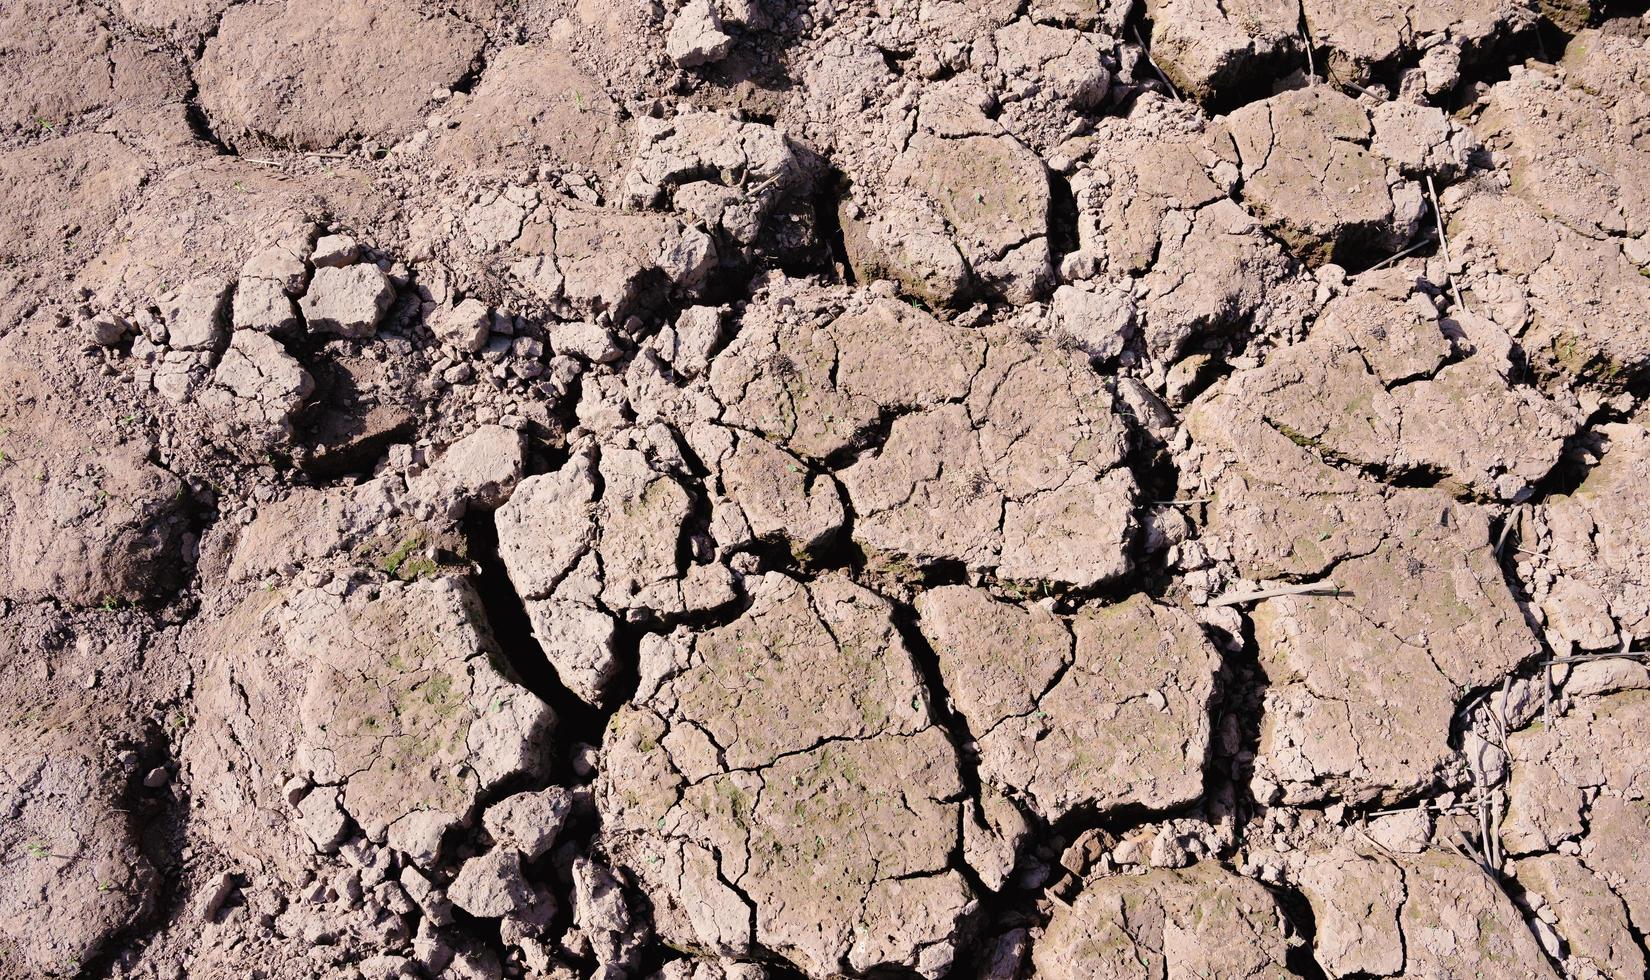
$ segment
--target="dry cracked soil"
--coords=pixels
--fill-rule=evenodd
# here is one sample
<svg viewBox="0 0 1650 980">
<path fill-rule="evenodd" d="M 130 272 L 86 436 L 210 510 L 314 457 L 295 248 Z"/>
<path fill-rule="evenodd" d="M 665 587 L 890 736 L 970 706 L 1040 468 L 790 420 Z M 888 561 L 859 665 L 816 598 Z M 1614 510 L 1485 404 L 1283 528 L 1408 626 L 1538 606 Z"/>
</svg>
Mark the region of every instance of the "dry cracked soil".
<svg viewBox="0 0 1650 980">
<path fill-rule="evenodd" d="M 1635 980 L 1646 976 L 1650 867 L 1650 12 L 1637 0 L 3 0 L 0 37 L 0 977 L 132 980 L 1261 980 Z"/>
</svg>

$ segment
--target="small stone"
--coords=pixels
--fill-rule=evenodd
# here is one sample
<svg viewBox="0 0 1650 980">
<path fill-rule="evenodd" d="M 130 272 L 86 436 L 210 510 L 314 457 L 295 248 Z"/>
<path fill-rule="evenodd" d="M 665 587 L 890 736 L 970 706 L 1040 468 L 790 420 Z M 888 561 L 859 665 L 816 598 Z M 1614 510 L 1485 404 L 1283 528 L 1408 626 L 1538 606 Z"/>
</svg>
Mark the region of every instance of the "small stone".
<svg viewBox="0 0 1650 980">
<path fill-rule="evenodd" d="M 550 328 L 550 343 L 557 353 L 571 354 L 595 363 L 609 363 L 619 358 L 622 352 L 611 332 L 589 322 L 554 323 Z"/>
<path fill-rule="evenodd" d="M 691 0 L 679 12 L 666 40 L 666 53 L 678 67 L 689 68 L 721 61 L 731 50 L 736 40 L 722 30 L 724 25 L 712 0 Z"/>
<path fill-rule="evenodd" d="M 373 336 L 381 319 L 394 298 L 394 289 L 383 271 L 370 264 L 358 264 L 339 268 L 328 267 L 318 270 L 308 291 L 300 302 L 300 307 L 311 330 L 332 333 L 351 338 L 364 338 Z"/>
<path fill-rule="evenodd" d="M 227 336 L 225 313 L 230 286 L 227 282 L 215 279 L 197 279 L 184 286 L 164 310 L 169 343 L 174 349 L 194 351 L 216 350 L 221 347 Z"/>
<path fill-rule="evenodd" d="M 573 808 L 573 795 L 563 787 L 554 786 L 538 792 L 518 794 L 507 798 L 487 810 L 483 818 L 484 826 L 500 846 L 514 847 L 527 859 L 534 860 L 551 849 Z"/>
<path fill-rule="evenodd" d="M 492 319 L 486 304 L 474 298 L 467 298 L 453 307 L 438 311 L 429 321 L 430 329 L 443 344 L 472 353 L 480 351 L 487 343 Z"/>
<path fill-rule="evenodd" d="M 113 347 L 120 343 L 126 334 L 125 326 L 115 318 L 104 316 L 85 321 L 84 327 L 87 338 L 91 343 L 104 347 Z"/>
<path fill-rule="evenodd" d="M 466 861 L 448 889 L 448 897 L 456 905 L 473 915 L 492 918 L 513 914 L 532 905 L 536 895 L 523 876 L 520 853 L 513 848 L 502 847 Z"/>
<path fill-rule="evenodd" d="M 356 262 L 360 255 L 359 245 L 353 238 L 342 234 L 323 236 L 318 240 L 310 260 L 317 269 L 326 268 L 337 268 L 350 265 Z"/>
<path fill-rule="evenodd" d="M 299 825 L 317 848 L 324 853 L 333 853 L 347 837 L 348 818 L 339 804 L 336 791 L 312 792 L 297 805 Z"/>
<path fill-rule="evenodd" d="M 150 770 L 145 776 L 143 783 L 146 788 L 156 789 L 166 786 L 170 780 L 170 773 L 163 767 L 157 767 Z"/>
<path fill-rule="evenodd" d="M 234 876 L 228 872 L 220 872 L 202 889 L 196 909 L 199 918 L 204 921 L 211 922 L 235 888 L 236 884 Z"/>
</svg>

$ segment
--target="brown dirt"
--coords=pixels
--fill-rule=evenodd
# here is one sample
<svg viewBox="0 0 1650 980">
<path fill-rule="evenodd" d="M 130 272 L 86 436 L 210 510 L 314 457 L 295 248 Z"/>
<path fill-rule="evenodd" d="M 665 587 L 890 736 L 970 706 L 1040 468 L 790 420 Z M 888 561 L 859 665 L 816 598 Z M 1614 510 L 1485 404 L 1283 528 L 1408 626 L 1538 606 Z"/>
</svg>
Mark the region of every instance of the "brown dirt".
<svg viewBox="0 0 1650 980">
<path fill-rule="evenodd" d="M 1643 976 L 1650 930 L 1650 773 L 1638 751 L 1650 722 L 1650 18 L 1614 0 L 1378 1 L 779 0 L 339 0 L 16 0 L 0 18 L 0 626 L 0 977 L 561 980 L 949 980 Z"/>
</svg>

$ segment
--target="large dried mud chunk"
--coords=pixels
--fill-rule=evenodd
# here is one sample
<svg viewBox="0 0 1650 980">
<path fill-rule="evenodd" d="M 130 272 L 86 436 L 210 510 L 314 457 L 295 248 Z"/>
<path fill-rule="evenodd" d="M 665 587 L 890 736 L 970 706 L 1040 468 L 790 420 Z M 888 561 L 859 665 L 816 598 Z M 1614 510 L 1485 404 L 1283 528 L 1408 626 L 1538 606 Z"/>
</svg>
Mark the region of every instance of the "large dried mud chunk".
<svg viewBox="0 0 1650 980">
<path fill-rule="evenodd" d="M 580 697 L 594 704 L 606 703 L 609 683 L 620 666 L 613 647 L 618 619 L 667 619 L 685 612 L 717 606 L 732 598 L 731 585 L 721 566 L 684 565 L 682 554 L 685 526 L 693 512 L 693 497 L 677 476 L 651 461 L 643 450 L 614 445 L 580 447 L 558 472 L 526 478 L 498 515 L 500 551 L 514 587 L 525 602 L 538 642 L 566 685 Z"/>
<path fill-rule="evenodd" d="M 207 791 L 208 822 L 221 834 L 234 835 L 238 822 L 264 827 L 224 846 L 270 852 L 249 861 L 291 863 L 294 834 L 306 839 L 300 849 L 335 849 L 352 819 L 369 839 L 395 848 L 421 864 L 435 859 L 445 830 L 473 817 L 479 796 L 510 780 L 544 775 L 554 717 L 546 706 L 511 678 L 485 623 L 477 597 L 462 579 L 443 577 L 406 584 L 392 582 L 341 597 L 323 591 L 261 592 L 200 629 L 195 646 L 205 654 L 202 700 L 210 719 L 187 756 L 194 777 Z M 284 841 L 274 832 L 283 824 L 290 826 Z"/>
<path fill-rule="evenodd" d="M 1321 575 L 1347 557 L 1370 554 L 1388 534 L 1387 491 L 1369 479 L 1326 463 L 1320 456 L 1288 437 L 1242 404 L 1243 389 L 1224 386 L 1193 404 L 1185 421 L 1199 457 L 1184 469 L 1196 474 L 1211 497 L 1205 536 L 1225 543 L 1241 575 L 1253 579 L 1308 579 Z"/>
<path fill-rule="evenodd" d="M 1214 863 L 1201 863 L 1184 870 L 1155 870 L 1141 876 L 1114 876 L 1091 882 L 1071 904 L 1058 907 L 1032 953 L 1037 976 L 1049 980 L 1167 980 L 1211 976 L 1248 980 L 1281 980 L 1294 974 L 1284 965 L 1289 947 L 1283 927 L 1283 913 L 1275 898 L 1259 883 L 1224 870 Z"/>
<path fill-rule="evenodd" d="M 943 219 L 924 203 L 907 201 L 884 203 L 871 213 L 846 196 L 838 207 L 845 255 L 857 278 L 867 282 L 886 280 L 897 282 L 905 294 L 937 308 L 956 305 L 968 296 L 972 281 L 968 264 L 949 234 Z"/>
<path fill-rule="evenodd" d="M 1136 102 L 1127 115 L 1099 120 L 1091 153 L 1072 180 L 1073 193 L 1079 208 L 1078 228 L 1083 251 L 1101 258 L 1111 272 L 1138 275 L 1150 269 L 1158 252 L 1165 222 L 1175 214 L 1174 224 L 1185 225 L 1192 213 L 1225 197 L 1226 190 L 1209 173 L 1230 155 L 1230 148 L 1206 132 L 1202 114 L 1189 107 L 1146 94 Z"/>
<path fill-rule="evenodd" d="M 1333 0 L 1304 0 L 1300 8 L 1312 43 L 1320 49 L 1327 49 L 1327 67 L 1333 78 L 1362 84 L 1381 74 L 1392 73 L 1424 52 L 1440 49 L 1449 55 L 1448 74 L 1458 79 L 1460 61 L 1480 61 L 1488 49 L 1507 37 L 1533 29 L 1536 18 L 1531 4 L 1517 0 L 1494 0 L 1488 3 L 1471 0 L 1375 0 L 1354 4 L 1337 3 Z"/>
<path fill-rule="evenodd" d="M 523 473 L 521 433 L 498 426 L 483 426 L 446 448 L 424 471 L 408 482 L 394 469 L 364 483 L 320 489 L 296 488 L 284 499 L 259 506 L 250 522 L 236 532 L 226 571 L 229 582 L 272 576 L 291 578 L 301 570 L 319 569 L 336 557 L 348 563 L 372 559 L 382 571 L 406 580 L 438 574 L 432 549 L 451 547 L 459 555 L 466 550 L 450 524 L 474 509 L 490 511 L 505 501 Z M 408 512 L 431 514 L 435 519 L 427 522 L 414 519 Z"/>
<path fill-rule="evenodd" d="M 1231 95 L 1243 86 L 1263 78 L 1294 50 L 1300 13 L 1298 5 L 1278 0 L 1241 0 L 1223 3 L 1218 0 L 1148 0 L 1145 8 L 1153 26 L 1151 56 L 1177 89 L 1198 101 L 1208 101 Z"/>
<path fill-rule="evenodd" d="M 249 524 L 239 531 L 226 574 L 231 582 L 274 574 L 289 575 L 344 551 L 378 529 L 391 512 L 391 500 L 381 487 L 370 483 L 361 488 L 297 489 L 284 499 L 260 506 Z"/>
<path fill-rule="evenodd" d="M 1002 551 L 1003 495 L 987 475 L 970 415 L 965 406 L 950 404 L 900 417 L 893 422 L 885 444 L 841 473 L 841 479 L 855 510 L 854 538 L 866 548 L 898 555 L 923 564 L 945 559 L 960 561 L 973 569 L 995 565 Z"/>
<path fill-rule="evenodd" d="M 809 464 L 761 437 L 709 422 L 693 424 L 683 436 L 713 476 L 706 484 L 712 495 L 712 532 L 720 549 L 729 550 L 757 541 L 783 541 L 794 554 L 818 553 L 833 543 L 846 518 L 842 496 L 833 478 L 811 468 Z"/>
<path fill-rule="evenodd" d="M 1545 854 L 1517 861 L 1512 869 L 1525 894 L 1539 895 L 1557 918 L 1557 931 L 1567 944 L 1569 953 L 1564 965 L 1570 976 L 1633 977 L 1646 975 L 1646 958 L 1632 932 L 1624 903 L 1605 882 L 1586 868 L 1577 858 L 1560 854 Z"/>
<path fill-rule="evenodd" d="M 201 103 L 222 138 L 234 142 L 263 142 L 308 149 L 327 149 L 349 140 L 395 141 L 422 123 L 432 88 L 454 86 L 472 69 L 484 39 L 479 30 L 451 14 L 426 15 L 405 0 L 290 0 L 242 4 L 227 11 L 204 51 L 197 74 Z"/>
<path fill-rule="evenodd" d="M 1411 293 L 1402 274 L 1374 278 L 1326 306 L 1307 341 L 1279 352 L 1262 369 L 1243 373 L 1230 385 L 1267 424 L 1327 457 L 1394 475 L 1410 472 L 1429 473 L 1465 493 L 1510 500 L 1524 499 L 1557 462 L 1565 440 L 1578 427 L 1578 415 L 1533 388 L 1513 382 L 1512 342 L 1497 325 L 1469 312 L 1443 319 L 1426 296 Z"/>
<path fill-rule="evenodd" d="M 1650 49 L 1646 49 L 1644 31 L 1630 27 L 1630 20 L 1618 19 L 1593 30 L 1579 32 L 1566 47 L 1561 64 L 1566 82 L 1596 97 L 1608 93 L 1611 117 L 1618 127 L 1633 122 L 1641 122 L 1650 116 Z M 1549 0 L 1554 6 L 1568 0 Z"/>
<path fill-rule="evenodd" d="M 253 447 L 269 447 L 291 440 L 293 416 L 315 390 L 314 380 L 277 340 L 256 331 L 237 330 L 212 376 L 212 387 L 199 396 L 200 405 L 226 419 L 233 419 L 235 428 Z"/>
<path fill-rule="evenodd" d="M 1343 559 L 1331 575 L 1337 594 L 1270 599 L 1256 606 L 1252 617 L 1261 666 L 1269 679 L 1255 768 L 1257 798 L 1296 804 L 1336 798 L 1356 802 L 1397 799 L 1429 786 L 1459 759 L 1449 740 L 1456 703 L 1470 690 L 1492 683 L 1540 651 L 1496 564 L 1487 521 L 1480 512 L 1432 491 L 1412 491 L 1391 497 L 1386 538 L 1368 555 Z"/>
<path fill-rule="evenodd" d="M 809 298 L 753 304 L 746 311 L 737 336 L 711 365 L 708 388 L 723 406 L 723 422 L 764 435 L 798 455 L 819 461 L 859 445 L 884 415 L 963 400 L 984 360 L 985 337 L 892 300 L 851 298 L 850 309 Z"/>
<path fill-rule="evenodd" d="M 792 302 L 750 307 L 739 335 L 711 366 L 709 390 L 723 404 L 723 423 L 763 434 L 803 458 L 828 462 L 864 444 L 886 423 L 886 441 L 838 473 L 855 515 L 854 538 L 864 549 L 920 565 L 949 560 L 1018 580 L 1052 581 L 1086 588 L 1128 572 L 1135 482 L 1124 464 L 1127 431 L 1111 397 L 1079 354 L 1027 343 L 1000 331 L 976 331 L 948 324 L 893 300 L 854 297 L 846 311 Z"/>
<path fill-rule="evenodd" d="M 1641 378 L 1650 362 L 1650 324 L 1642 314 L 1650 305 L 1650 277 L 1615 239 L 1594 240 L 1539 212 L 1520 198 L 1494 194 L 1472 194 L 1448 216 L 1448 232 L 1454 257 L 1466 270 L 1459 280 L 1473 307 L 1519 339 L 1537 371 L 1562 383 L 1583 382 L 1618 388 Z"/>
<path fill-rule="evenodd" d="M 806 189 L 807 175 L 787 138 L 771 126 L 739 121 L 716 112 L 691 112 L 666 120 L 644 117 L 637 121 L 639 150 L 624 178 L 624 198 L 633 207 L 667 207 L 720 232 L 742 245 L 755 242 L 769 213 L 789 194 Z"/>
<path fill-rule="evenodd" d="M 1650 804 L 1643 799 L 1631 799 L 1613 792 L 1600 793 L 1593 801 L 1588 813 L 1588 831 L 1581 845 L 1581 858 L 1593 873 L 1601 877 L 1626 904 L 1633 929 L 1642 937 L 1650 926 L 1650 868 L 1646 867 L 1646 855 L 1650 853 Z"/>
<path fill-rule="evenodd" d="M 747 957 L 762 951 L 783 957 L 814 977 L 910 970 L 934 978 L 949 970 L 977 898 L 958 866 L 964 805 L 955 749 L 930 719 L 929 698 L 885 600 L 835 575 L 804 584 L 772 573 L 752 583 L 752 606 L 734 623 L 699 633 L 684 630 L 643 642 L 641 683 L 634 701 L 612 719 L 598 792 L 605 844 L 650 894 L 660 935 L 668 942 L 720 955 Z"/>
<path fill-rule="evenodd" d="M 71 0 L 19 0 L 0 10 L 0 89 L 8 93 L 0 106 L 0 130 L 51 131 L 98 110 L 114 108 L 145 108 L 183 99 L 188 84 L 176 61 L 149 45 L 115 34 L 95 6 Z"/>
<path fill-rule="evenodd" d="M 1407 177 L 1431 175 L 1443 180 L 1454 180 L 1467 171 L 1482 147 L 1473 131 L 1439 108 L 1401 100 L 1381 103 L 1368 110 L 1373 130 L 1370 149 Z"/>
<path fill-rule="evenodd" d="M 573 54 L 571 39 L 555 36 L 548 41 L 508 46 L 489 58 L 487 68 L 468 100 L 448 117 L 449 130 L 438 134 L 433 153 L 434 159 L 461 172 L 495 173 L 533 167 L 544 161 L 607 176 L 619 167 L 628 138 L 617 108 L 598 81 L 581 70 Z"/>
<path fill-rule="evenodd" d="M 685 958 L 666 963 L 660 970 L 650 976 L 648 980 L 769 980 L 771 975 L 765 967 L 759 964 L 704 958 Z"/>
<path fill-rule="evenodd" d="M 1015 20 L 1024 4 L 1009 0 L 894 0 L 886 6 L 899 19 L 927 34 L 934 42 L 957 41 L 965 43 L 1006 25 Z"/>
<path fill-rule="evenodd" d="M 1507 811 L 1501 826 L 1501 838 L 1509 853 L 1525 854 L 1579 846 L 1579 858 L 1626 901 L 1636 929 L 1650 921 L 1650 887 L 1645 878 L 1646 842 L 1650 837 L 1650 808 L 1644 797 L 1650 790 L 1650 766 L 1640 753 L 1619 750 L 1639 743 L 1650 724 L 1650 692 L 1635 690 L 1602 697 L 1579 699 L 1569 713 L 1508 736 L 1512 767 Z"/>
<path fill-rule="evenodd" d="M 1137 101 L 1126 117 L 1103 119 L 1070 182 L 1077 209 L 1079 256 L 1091 263 L 1108 284 L 1122 284 L 1137 294 L 1140 324 L 1150 355 L 1172 361 L 1198 341 L 1214 338 L 1248 321 L 1264 330 L 1273 306 L 1288 307 L 1290 259 L 1251 214 L 1226 197 L 1236 164 L 1231 143 L 1205 131 L 1203 118 L 1189 107 L 1147 95 Z M 1219 184 L 1211 173 L 1229 172 Z"/>
<path fill-rule="evenodd" d="M 1291 269 L 1283 250 L 1265 234 L 1260 222 L 1236 204 L 1222 198 L 1190 215 L 1189 225 L 1170 225 L 1171 233 L 1185 235 L 1177 241 L 1163 240 L 1157 260 L 1139 283 L 1142 328 L 1149 353 L 1170 360 L 1190 349 L 1192 341 L 1219 337 L 1249 322 L 1260 328 L 1270 321 L 1268 305 L 1274 303 L 1288 310 Z"/>
<path fill-rule="evenodd" d="M 49 600 L 82 607 L 153 600 L 177 586 L 182 572 L 182 539 L 188 528 L 185 487 L 174 475 L 149 461 L 145 447 L 134 445 L 92 445 L 77 441 L 53 419 L 42 424 L 0 428 L 0 553 L 4 562 L 2 593 L 8 598 L 29 601 Z"/>
<path fill-rule="evenodd" d="M 127 797 L 128 772 L 101 745 L 110 733 L 68 718 L 51 705 L 37 705 L 17 717 L 0 719 L 11 743 L 0 764 L 0 868 L 0 968 L 9 976 L 77 976 L 113 936 L 131 927 L 150 909 L 157 878 L 140 848 Z M 11 665 L 17 672 L 33 669 L 20 662 Z"/>
<path fill-rule="evenodd" d="M 1053 270 L 1049 239 L 1050 187 L 1046 167 L 1036 154 L 956 92 L 942 89 L 925 98 L 918 115 L 917 128 L 886 175 L 890 198 L 921 210 L 924 206 L 944 221 L 949 237 L 980 284 L 1015 305 L 1039 298 L 1051 284 Z"/>
<path fill-rule="evenodd" d="M 1163 811 L 1195 800 L 1203 794 L 1203 770 L 1210 743 L 1210 710 L 1218 659 L 1196 622 L 1184 613 L 1138 596 L 1112 607 L 1089 607 L 1068 621 L 1033 605 L 1004 604 L 980 589 L 952 585 L 923 593 L 916 601 L 922 631 L 937 654 L 946 686 L 979 747 L 981 776 L 1028 799 L 1031 808 L 1051 824 L 1075 810 L 1104 812 L 1126 806 Z"/>
<path fill-rule="evenodd" d="M 554 716 L 534 695 L 511 680 L 483 620 L 478 599 L 460 579 L 444 578 L 409 585 L 385 584 L 379 596 L 339 599 L 317 591 L 294 596 L 283 642 L 293 657 L 311 664 L 299 710 L 302 725 L 296 763 L 317 785 L 316 793 L 338 785 L 340 805 L 374 841 L 388 841 L 409 854 L 439 838 L 439 832 L 469 817 L 479 794 L 511 778 L 540 773 L 547 764 L 547 740 Z"/>
<path fill-rule="evenodd" d="M 1084 31 L 1063 29 L 1022 19 L 994 33 L 992 41 L 996 52 L 996 67 L 1017 91 L 1004 93 L 1011 102 L 1027 104 L 1011 107 L 1020 112 L 1034 108 L 1036 112 L 1054 114 L 1064 105 L 1079 109 L 1096 109 L 1108 93 L 1111 77 L 1105 66 L 1100 42 Z"/>
<path fill-rule="evenodd" d="M 1399 920 L 1404 898 L 1403 875 L 1399 866 L 1383 855 L 1362 855 L 1343 845 L 1328 852 L 1309 856 L 1299 872 L 1299 888 L 1310 904 L 1315 926 L 1313 957 L 1329 977 L 1402 975 L 1404 966 L 1403 935 Z"/>
<path fill-rule="evenodd" d="M 1067 24 L 1080 30 L 1095 31 L 1118 37 L 1122 36 L 1126 20 L 1132 5 L 1122 0 L 1031 0 L 1025 12 L 1037 23 L 1052 23 Z"/>
<path fill-rule="evenodd" d="M 736 38 L 724 30 L 733 28 L 723 20 L 720 5 L 709 0 L 690 0 L 677 13 L 666 38 L 666 55 L 680 68 L 692 68 L 721 61 L 733 49 Z"/>
<path fill-rule="evenodd" d="M 318 333 L 330 333 L 349 338 L 371 338 L 395 297 L 394 288 L 387 275 L 372 262 L 358 262 L 353 264 L 318 268 L 299 304 L 309 328 Z"/>
<path fill-rule="evenodd" d="M 498 425 L 483 425 L 449 445 L 427 469 L 407 483 L 410 500 L 429 503 L 455 520 L 472 507 L 483 512 L 495 510 L 507 501 L 523 476 L 523 434 L 518 430 Z"/>
<path fill-rule="evenodd" d="M 1123 464 L 1127 435 L 1111 399 L 1082 358 L 1068 352 L 1035 347 L 996 335 L 964 404 L 946 404 L 896 418 L 884 445 L 839 474 L 855 511 L 854 537 L 864 548 L 921 564 L 949 560 L 1018 580 L 1041 580 L 1088 587 L 1128 572 L 1134 480 Z"/>
<path fill-rule="evenodd" d="M 200 664 L 195 701 L 200 720 L 181 749 L 182 770 L 200 804 L 199 829 L 245 868 L 277 873 L 296 870 L 309 864 L 315 849 L 305 834 L 293 826 L 294 811 L 280 787 L 293 776 L 300 725 L 296 706 L 304 694 L 308 663 L 294 663 L 281 638 L 287 596 L 284 592 L 259 590 L 227 609 L 199 617 L 183 638 L 182 647 Z"/>
<path fill-rule="evenodd" d="M 1058 157 L 1061 144 L 1074 132 L 1086 127 L 1088 115 L 1102 109 L 1112 90 L 1118 45 L 1111 37 L 1022 18 L 976 43 L 971 66 L 992 89 L 998 104 L 992 114 L 1005 130 L 1027 144 L 1043 158 Z M 1051 221 L 1062 217 L 1057 208 L 1051 215 Z"/>
<path fill-rule="evenodd" d="M 1308 262 L 1345 261 L 1349 256 L 1397 250 L 1414 233 L 1422 213 L 1421 189 L 1390 172 L 1386 162 L 1368 149 L 1374 132 L 1367 112 L 1359 103 L 1327 86 L 1309 86 L 1248 105 L 1227 116 L 1225 124 L 1235 144 L 1241 165 L 1243 201 L 1299 256 Z"/>
<path fill-rule="evenodd" d="M 1488 143 L 1509 152 L 1513 193 L 1591 239 L 1619 236 L 1641 238 L 1650 232 L 1650 150 L 1641 139 L 1650 97 L 1650 55 L 1641 39 L 1585 31 L 1566 48 L 1564 63 L 1571 71 L 1560 78 L 1532 68 L 1514 69 L 1510 78 L 1491 89 L 1488 105 L 1475 127 Z M 1633 67 L 1646 81 L 1634 85 Z"/>
<path fill-rule="evenodd" d="M 1546 575 L 1534 575 L 1532 594 L 1543 613 L 1550 632 L 1587 649 L 1618 648 L 1624 637 L 1636 641 L 1650 637 L 1650 520 L 1643 489 L 1650 480 L 1650 433 L 1641 422 L 1602 425 L 1598 431 L 1608 442 L 1603 456 L 1573 493 L 1551 497 L 1541 507 L 1548 533 L 1543 568 L 1559 575 L 1558 582 L 1549 582 Z"/>
<path fill-rule="evenodd" d="M 602 315 L 620 324 L 632 314 L 644 313 L 669 297 L 695 296 L 718 261 L 715 241 L 703 231 L 662 214 L 617 212 L 564 201 L 536 204 L 535 198 L 516 200 L 520 189 L 514 188 L 471 208 L 466 220 L 472 241 L 487 251 L 504 248 L 512 277 L 546 308 L 565 319 L 591 319 Z"/>
<path fill-rule="evenodd" d="M 1452 853 L 1432 851 L 1401 861 L 1407 898 L 1399 920 L 1404 934 L 1405 976 L 1422 977 L 1463 976 L 1516 976 L 1547 980 L 1558 978 L 1519 910 L 1499 884 L 1474 861 Z"/>
<path fill-rule="evenodd" d="M 1414 856 L 1358 852 L 1344 846 L 1305 858 L 1299 876 L 1299 886 L 1312 907 L 1315 922 L 1314 957 L 1329 977 L 1393 976 L 1400 977 L 1483 976 L 1556 977 L 1519 910 L 1499 884 L 1472 861 L 1448 852 L 1428 851 Z"/>
<path fill-rule="evenodd" d="M 997 573 L 1008 579 L 1061 581 L 1082 587 L 1116 579 L 1129 570 L 1128 546 L 1134 532 L 1133 503 L 1137 484 L 1124 463 L 1128 433 L 1115 403 L 1078 354 L 996 337 L 966 403 L 977 434 L 980 456 L 986 475 L 1003 496 L 1002 554 Z"/>
</svg>

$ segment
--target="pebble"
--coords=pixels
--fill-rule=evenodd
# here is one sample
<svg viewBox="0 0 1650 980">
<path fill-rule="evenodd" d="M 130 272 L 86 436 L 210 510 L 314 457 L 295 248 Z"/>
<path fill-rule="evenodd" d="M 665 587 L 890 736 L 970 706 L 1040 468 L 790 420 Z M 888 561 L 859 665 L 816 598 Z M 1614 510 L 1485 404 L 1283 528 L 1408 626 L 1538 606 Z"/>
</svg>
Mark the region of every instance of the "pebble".
<svg viewBox="0 0 1650 980">
<path fill-rule="evenodd" d="M 234 876 L 228 872 L 220 872 L 212 878 L 201 891 L 196 910 L 200 920 L 211 922 L 237 885 Z"/>
</svg>

